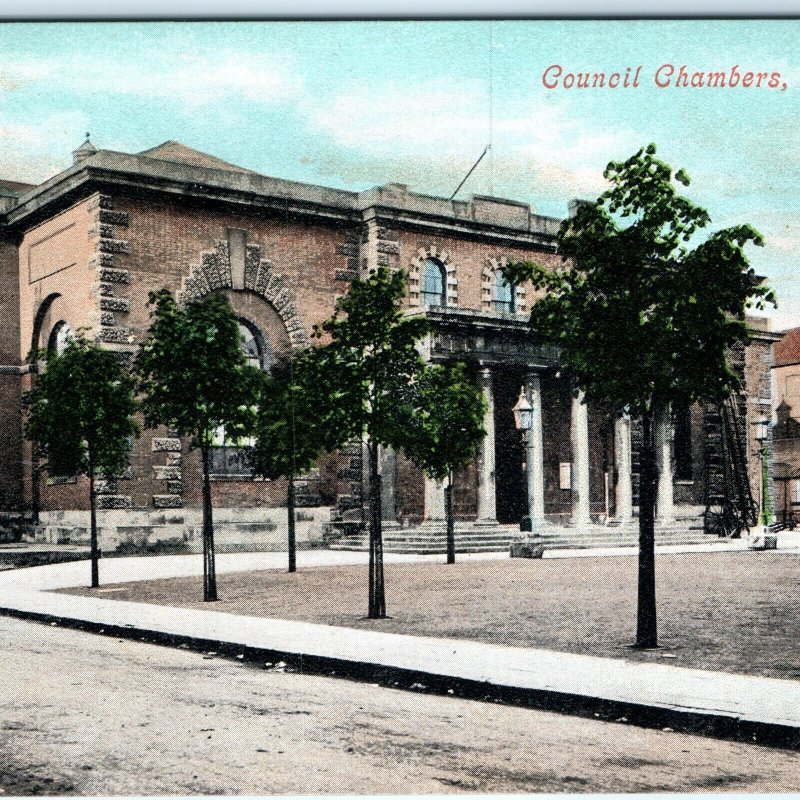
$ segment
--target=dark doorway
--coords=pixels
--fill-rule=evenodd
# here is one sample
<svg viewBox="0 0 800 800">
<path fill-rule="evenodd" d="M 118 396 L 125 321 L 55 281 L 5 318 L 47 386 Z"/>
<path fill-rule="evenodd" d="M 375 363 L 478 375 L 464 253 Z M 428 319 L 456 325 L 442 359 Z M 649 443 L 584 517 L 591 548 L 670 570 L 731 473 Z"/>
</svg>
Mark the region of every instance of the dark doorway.
<svg viewBox="0 0 800 800">
<path fill-rule="evenodd" d="M 495 441 L 495 464 L 496 512 L 498 521 L 502 523 L 518 524 L 527 511 L 527 503 L 525 477 L 525 452 L 521 432 L 516 429 L 513 408 L 517 402 L 523 382 L 523 376 L 514 370 L 506 369 L 498 369 L 494 371 Z"/>
</svg>

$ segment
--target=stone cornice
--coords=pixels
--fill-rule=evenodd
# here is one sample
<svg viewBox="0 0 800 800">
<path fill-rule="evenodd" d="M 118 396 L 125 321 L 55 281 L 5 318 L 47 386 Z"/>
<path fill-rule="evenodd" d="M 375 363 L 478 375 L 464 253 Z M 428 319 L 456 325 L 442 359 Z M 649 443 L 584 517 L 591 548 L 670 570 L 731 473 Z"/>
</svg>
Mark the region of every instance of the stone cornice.
<svg viewBox="0 0 800 800">
<path fill-rule="evenodd" d="M 552 249 L 560 220 L 533 214 L 527 204 L 496 198 L 477 196 L 468 201 L 454 201 L 409 192 L 406 187 L 393 184 L 359 193 L 268 177 L 255 173 L 202 167 L 142 156 L 101 150 L 19 197 L 0 219 L 12 228 L 23 228 L 61 206 L 100 188 L 113 193 L 130 188 L 136 191 L 191 198 L 197 201 L 244 205 L 273 213 L 311 218 L 332 224 L 355 224 L 378 218 L 394 226 L 460 236 L 479 237 L 494 241 L 513 242 Z"/>
<path fill-rule="evenodd" d="M 559 364 L 559 350 L 557 346 L 541 342 L 532 330 L 527 317 L 502 315 L 455 308 L 433 308 L 425 310 L 415 310 L 407 312 L 409 316 L 425 315 L 431 325 L 432 333 L 426 356 L 435 363 L 456 360 L 468 361 L 482 366 L 519 365 L 538 371 L 554 368 Z"/>
</svg>

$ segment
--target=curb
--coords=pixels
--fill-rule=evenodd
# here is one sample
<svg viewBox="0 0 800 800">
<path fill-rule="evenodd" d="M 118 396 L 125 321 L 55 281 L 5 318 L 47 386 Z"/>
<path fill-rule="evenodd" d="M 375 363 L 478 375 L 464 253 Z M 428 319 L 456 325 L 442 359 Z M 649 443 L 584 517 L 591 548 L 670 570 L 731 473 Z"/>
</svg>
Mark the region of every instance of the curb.
<svg viewBox="0 0 800 800">
<path fill-rule="evenodd" d="M 800 727 L 748 720 L 720 712 L 675 709 L 534 688 L 522 688 L 373 663 L 232 644 L 224 641 L 161 632 L 129 625 L 110 625 L 39 612 L 0 608 L 0 615 L 121 638 L 215 654 L 239 662 L 264 665 L 285 662 L 288 672 L 348 679 L 400 690 L 435 694 L 509 705 L 605 721 L 792 750 L 800 750 Z"/>
</svg>

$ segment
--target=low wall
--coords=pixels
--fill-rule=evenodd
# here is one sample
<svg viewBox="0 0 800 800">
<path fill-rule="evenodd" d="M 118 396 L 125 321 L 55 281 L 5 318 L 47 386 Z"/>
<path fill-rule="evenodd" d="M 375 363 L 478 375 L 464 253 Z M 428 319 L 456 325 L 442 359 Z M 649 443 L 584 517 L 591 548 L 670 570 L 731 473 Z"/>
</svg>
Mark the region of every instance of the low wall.
<svg viewBox="0 0 800 800">
<path fill-rule="evenodd" d="M 100 550 L 136 553 L 151 552 L 200 552 L 202 548 L 202 511 L 198 509 L 181 509 L 163 512 L 112 511 L 97 511 Z M 214 508 L 215 549 L 219 552 L 260 551 L 282 551 L 287 549 L 287 509 L 279 508 Z M 57 544 L 86 544 L 89 540 L 89 511 L 43 511 L 35 535 L 35 541 Z M 299 550 L 322 546 L 323 529 L 330 519 L 330 508 L 326 507 L 296 509 L 296 539 Z"/>
</svg>

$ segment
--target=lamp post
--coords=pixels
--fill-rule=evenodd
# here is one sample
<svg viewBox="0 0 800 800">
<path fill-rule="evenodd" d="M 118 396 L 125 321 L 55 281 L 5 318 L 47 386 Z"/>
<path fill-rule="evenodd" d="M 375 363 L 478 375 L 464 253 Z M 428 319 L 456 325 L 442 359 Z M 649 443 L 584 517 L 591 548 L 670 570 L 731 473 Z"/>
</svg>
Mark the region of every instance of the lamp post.
<svg viewBox="0 0 800 800">
<path fill-rule="evenodd" d="M 522 530 L 527 531 L 523 541 L 530 541 L 537 533 L 534 529 L 534 487 L 533 464 L 534 453 L 533 430 L 533 417 L 535 410 L 526 397 L 525 388 L 523 387 L 517 402 L 513 409 L 516 428 L 523 433 L 525 441 L 526 462 L 527 508 L 528 509 L 527 526 L 523 519 Z"/>
<path fill-rule="evenodd" d="M 755 438 L 759 445 L 758 454 L 760 458 L 761 468 L 759 515 L 759 524 L 765 527 L 769 525 L 773 515 L 771 499 L 769 489 L 769 453 L 767 447 L 767 443 L 769 436 L 769 420 L 765 418 L 760 418 L 753 423 L 755 430 Z"/>
</svg>

